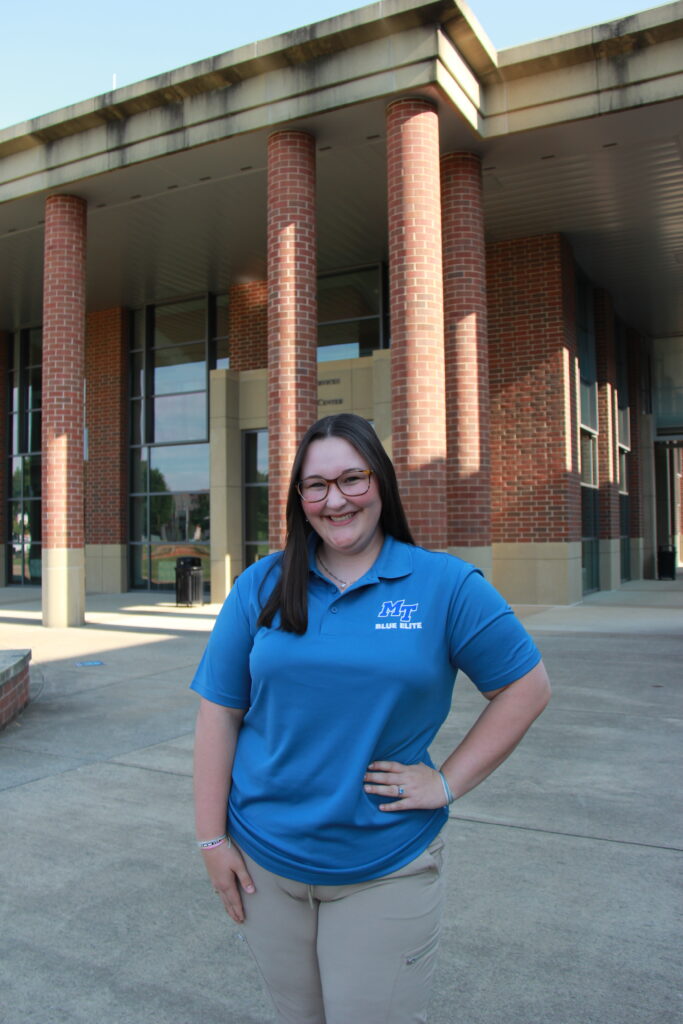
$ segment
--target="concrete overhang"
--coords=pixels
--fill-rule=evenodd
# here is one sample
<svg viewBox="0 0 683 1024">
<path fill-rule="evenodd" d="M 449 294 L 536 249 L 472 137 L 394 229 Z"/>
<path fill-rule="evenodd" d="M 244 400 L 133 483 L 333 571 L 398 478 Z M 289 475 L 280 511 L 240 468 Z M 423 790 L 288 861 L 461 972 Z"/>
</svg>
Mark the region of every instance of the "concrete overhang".
<svg viewBox="0 0 683 1024">
<path fill-rule="evenodd" d="M 643 332 L 664 337 L 683 333 L 683 292 L 680 275 L 683 255 L 683 0 L 618 21 L 497 53 L 465 3 L 454 0 L 383 0 L 377 4 L 184 67 L 0 132 L 0 271 L 14 299 L 0 299 L 0 326 L 40 320 L 40 283 L 31 271 L 41 260 L 43 201 L 49 192 L 75 192 L 89 204 L 89 296 L 94 308 L 149 302 L 209 288 L 225 288 L 235 277 L 265 274 L 265 168 L 267 135 L 281 127 L 310 130 L 318 148 L 319 258 L 322 270 L 386 258 L 385 106 L 395 95 L 428 96 L 439 108 L 442 152 L 467 149 L 483 156 L 486 230 L 490 240 L 550 232 L 567 233 L 577 257 L 593 280 L 611 290 L 622 315 Z"/>
</svg>

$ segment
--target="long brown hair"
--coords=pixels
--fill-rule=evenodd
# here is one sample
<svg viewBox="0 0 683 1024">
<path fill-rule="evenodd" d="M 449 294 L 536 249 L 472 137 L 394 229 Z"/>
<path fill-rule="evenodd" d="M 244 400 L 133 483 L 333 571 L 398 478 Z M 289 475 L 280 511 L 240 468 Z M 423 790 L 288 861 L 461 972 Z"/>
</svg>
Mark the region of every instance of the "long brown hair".
<svg viewBox="0 0 683 1024">
<path fill-rule="evenodd" d="M 281 617 L 280 629 L 302 635 L 306 632 L 308 621 L 307 596 L 309 567 L 308 560 L 308 540 L 313 528 L 306 520 L 296 486 L 300 478 L 303 463 L 309 446 L 313 441 L 330 437 L 342 438 L 351 444 L 364 458 L 377 480 L 382 506 L 379 524 L 383 532 L 403 542 L 414 544 L 400 496 L 394 467 L 371 424 L 360 415 L 342 413 L 321 418 L 307 430 L 299 445 L 292 467 L 286 507 L 287 536 L 281 559 L 281 575 L 259 616 L 258 625 L 270 627 L 278 610 Z"/>
</svg>

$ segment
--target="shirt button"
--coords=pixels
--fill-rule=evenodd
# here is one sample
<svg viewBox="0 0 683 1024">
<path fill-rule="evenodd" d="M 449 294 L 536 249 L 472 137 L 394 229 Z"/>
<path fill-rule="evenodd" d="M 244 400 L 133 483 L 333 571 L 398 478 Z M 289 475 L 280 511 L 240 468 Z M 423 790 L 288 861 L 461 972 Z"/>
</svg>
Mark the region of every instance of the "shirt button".
<svg viewBox="0 0 683 1024">
<path fill-rule="evenodd" d="M 338 608 L 333 606 L 330 610 L 331 610 L 331 613 L 336 614 L 338 610 Z"/>
</svg>

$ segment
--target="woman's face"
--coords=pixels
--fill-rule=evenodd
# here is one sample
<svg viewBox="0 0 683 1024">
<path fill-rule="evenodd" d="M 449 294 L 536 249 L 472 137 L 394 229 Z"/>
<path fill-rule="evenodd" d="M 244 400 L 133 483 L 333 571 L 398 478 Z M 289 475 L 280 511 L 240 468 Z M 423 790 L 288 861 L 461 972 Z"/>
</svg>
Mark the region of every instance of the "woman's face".
<svg viewBox="0 0 683 1024">
<path fill-rule="evenodd" d="M 330 484 L 327 497 L 319 501 L 308 501 L 301 499 L 302 509 L 310 524 L 328 548 L 340 554 L 358 554 L 373 546 L 381 543 L 382 535 L 379 523 L 382 507 L 377 481 L 373 473 L 368 491 L 364 494 L 351 497 L 343 495 L 335 483 Z M 312 441 L 308 448 L 302 465 L 301 478 L 318 477 L 334 480 L 347 471 L 353 469 L 369 469 L 368 463 L 347 440 L 337 437 L 329 437 Z"/>
</svg>

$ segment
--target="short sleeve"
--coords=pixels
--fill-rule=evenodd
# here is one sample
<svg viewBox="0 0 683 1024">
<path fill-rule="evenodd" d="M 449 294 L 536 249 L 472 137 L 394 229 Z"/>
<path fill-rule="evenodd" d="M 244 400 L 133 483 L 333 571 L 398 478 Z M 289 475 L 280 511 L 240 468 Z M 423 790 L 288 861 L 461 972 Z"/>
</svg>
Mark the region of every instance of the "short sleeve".
<svg viewBox="0 0 683 1024">
<path fill-rule="evenodd" d="M 449 623 L 450 658 L 454 668 L 462 670 L 482 692 L 506 686 L 529 672 L 542 658 L 534 642 L 503 598 L 478 570 L 473 570 L 465 578 L 451 604 Z"/>
<path fill-rule="evenodd" d="M 247 709 L 250 705 L 250 682 L 249 659 L 253 641 L 253 633 L 248 614 L 244 607 L 237 583 L 231 590 L 219 614 L 190 688 L 211 702 L 228 707 Z"/>
</svg>

